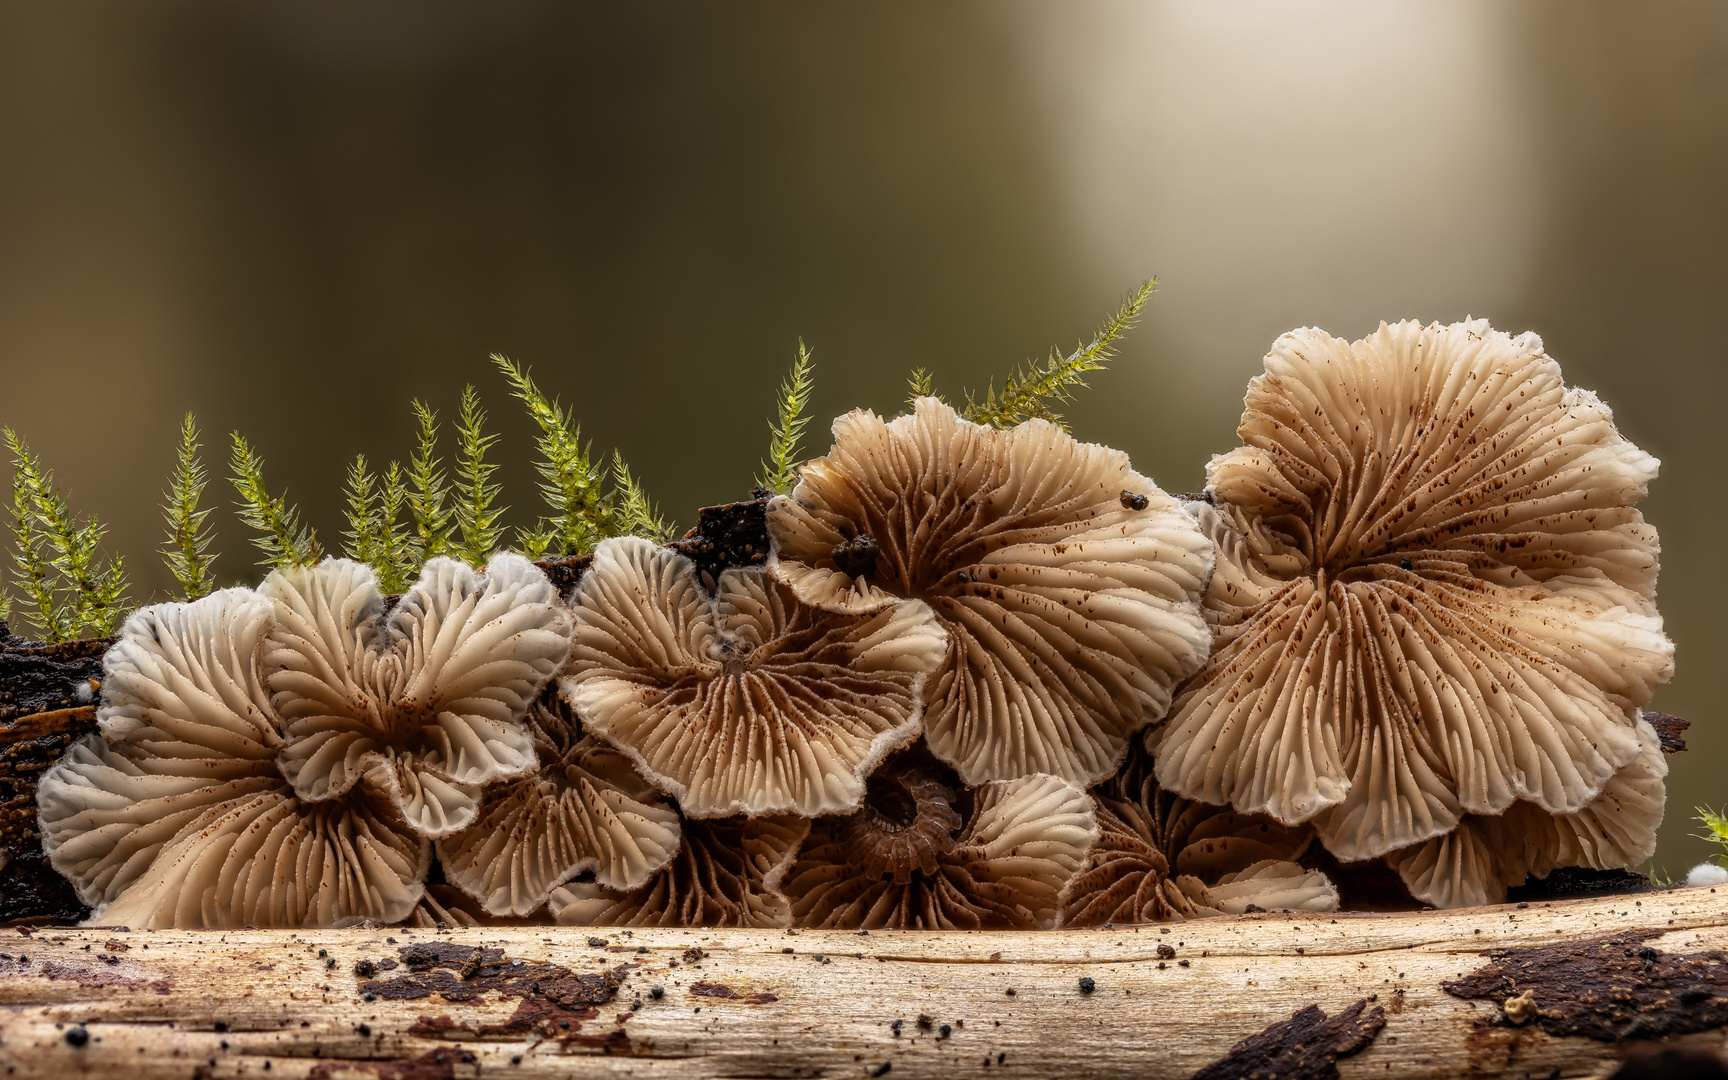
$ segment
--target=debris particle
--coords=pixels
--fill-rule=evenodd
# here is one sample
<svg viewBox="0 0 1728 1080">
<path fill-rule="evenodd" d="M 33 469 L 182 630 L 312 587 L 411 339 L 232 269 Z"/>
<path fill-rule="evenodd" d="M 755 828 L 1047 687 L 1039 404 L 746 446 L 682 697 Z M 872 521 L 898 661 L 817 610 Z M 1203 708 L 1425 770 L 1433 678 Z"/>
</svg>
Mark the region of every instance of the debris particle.
<svg viewBox="0 0 1728 1080">
<path fill-rule="evenodd" d="M 81 1026 L 76 1026 L 67 1030 L 64 1035 L 65 1042 L 74 1047 L 83 1047 L 89 1041 L 89 1035 L 87 1029 Z"/>
<path fill-rule="evenodd" d="M 1088 994 L 1093 993 L 1097 985 L 1092 977 L 1080 977 L 1078 986 L 1082 994 Z"/>
<path fill-rule="evenodd" d="M 665 992 L 663 986 L 656 985 L 650 988 L 649 994 L 651 999 L 658 1000 L 663 998 Z"/>
<path fill-rule="evenodd" d="M 938 1029 L 938 1034 L 940 1038 L 947 1038 L 951 1037 L 953 1030 L 952 1026 L 948 1024 L 942 1024 Z"/>
<path fill-rule="evenodd" d="M 1165 960 L 1174 959 L 1176 955 L 1175 949 L 1171 946 L 1165 943 L 1159 943 L 1156 948 L 1156 954 L 1159 959 Z"/>
<path fill-rule="evenodd" d="M 372 960 L 364 959 L 357 962 L 354 967 L 354 972 L 356 976 L 369 979 L 376 977 L 378 970 L 377 966 Z"/>
<path fill-rule="evenodd" d="M 873 1077 L 881 1077 L 887 1074 L 891 1070 L 892 1066 L 891 1061 L 885 1061 L 872 1069 L 870 1075 Z"/>
<path fill-rule="evenodd" d="M 1503 1004 L 1504 1013 L 1508 1022 L 1515 1025 L 1524 1025 L 1538 1013 L 1533 991 L 1527 990 L 1520 994 L 1506 999 Z"/>
</svg>

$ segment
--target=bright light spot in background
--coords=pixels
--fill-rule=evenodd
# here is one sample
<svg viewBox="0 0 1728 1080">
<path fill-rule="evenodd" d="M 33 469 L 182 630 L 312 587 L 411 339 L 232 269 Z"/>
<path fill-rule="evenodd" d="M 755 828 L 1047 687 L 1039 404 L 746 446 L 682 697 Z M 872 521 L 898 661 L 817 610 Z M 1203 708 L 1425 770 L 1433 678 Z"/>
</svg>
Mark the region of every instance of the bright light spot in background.
<svg viewBox="0 0 1728 1080">
<path fill-rule="evenodd" d="M 1489 317 L 1517 302 L 1540 241 L 1543 188 L 1507 27 L 1496 7 L 1476 4 L 1286 3 L 1031 5 L 1021 11 L 1015 29 L 1030 77 L 1039 87 L 1072 227 L 1099 292 L 1108 294 L 1149 273 L 1161 277 L 1160 296 L 1135 348 L 1134 391 L 1171 404 L 1156 418 L 1216 451 L 1228 448 L 1243 385 L 1278 332 L 1315 324 L 1342 336 L 1359 337 L 1384 320 Z"/>
</svg>

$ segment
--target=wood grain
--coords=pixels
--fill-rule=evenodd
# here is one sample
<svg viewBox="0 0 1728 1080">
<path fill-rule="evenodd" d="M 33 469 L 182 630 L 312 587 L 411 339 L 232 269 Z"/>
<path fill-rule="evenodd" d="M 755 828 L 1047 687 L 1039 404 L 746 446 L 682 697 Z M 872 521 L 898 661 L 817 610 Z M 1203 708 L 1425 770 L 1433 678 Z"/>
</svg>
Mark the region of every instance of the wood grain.
<svg viewBox="0 0 1728 1080">
<path fill-rule="evenodd" d="M 1385 1024 L 1363 1049 L 1336 1062 L 1343 1077 L 1605 1076 L 1634 1049 L 1682 1041 L 1722 1052 L 1722 1031 L 1608 1042 L 1507 1025 L 1498 1003 L 1452 997 L 1440 985 L 1486 968 L 1488 950 L 1576 941 L 1633 930 L 1650 932 L 1646 945 L 1666 955 L 1728 950 L 1728 890 L 1683 889 L 1612 898 L 1397 915 L 1260 914 L 1171 925 L 1050 933 L 976 933 L 603 930 L 531 927 L 412 933 L 401 929 L 195 932 L 104 929 L 0 930 L 0 1066 L 8 1076 L 421 1078 L 478 1076 L 789 1077 L 930 1077 L 1186 1077 L 1225 1056 L 1234 1045 L 1314 1004 L 1331 1016 L 1361 1000 L 1385 1009 Z M 616 970 L 617 990 L 604 1005 L 585 1007 L 580 993 L 550 1005 L 542 982 L 558 969 L 573 987 L 599 987 Z M 447 992 L 393 1001 L 435 982 Z M 456 960 L 426 969 L 433 954 Z"/>
</svg>

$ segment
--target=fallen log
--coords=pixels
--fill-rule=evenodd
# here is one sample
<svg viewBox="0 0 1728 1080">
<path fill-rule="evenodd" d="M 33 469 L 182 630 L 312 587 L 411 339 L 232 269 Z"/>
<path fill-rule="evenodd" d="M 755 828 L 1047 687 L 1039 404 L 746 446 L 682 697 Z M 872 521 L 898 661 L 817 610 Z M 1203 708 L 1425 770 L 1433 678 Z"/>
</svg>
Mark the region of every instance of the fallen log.
<svg viewBox="0 0 1728 1080">
<path fill-rule="evenodd" d="M 1728 1017 L 1728 891 L 1693 888 L 1615 897 L 1406 914 L 1257 914 L 1187 923 L 1045 933 L 790 932 L 701 929 L 620 931 L 548 927 L 193 932 L 11 927 L 0 942 L 0 1064 L 8 1076 L 419 1078 L 483 1076 L 790 1077 L 1136 1077 L 1350 1076 L 1402 1077 L 1607 1076 L 1636 1051 L 1681 1045 L 1721 1054 Z"/>
</svg>

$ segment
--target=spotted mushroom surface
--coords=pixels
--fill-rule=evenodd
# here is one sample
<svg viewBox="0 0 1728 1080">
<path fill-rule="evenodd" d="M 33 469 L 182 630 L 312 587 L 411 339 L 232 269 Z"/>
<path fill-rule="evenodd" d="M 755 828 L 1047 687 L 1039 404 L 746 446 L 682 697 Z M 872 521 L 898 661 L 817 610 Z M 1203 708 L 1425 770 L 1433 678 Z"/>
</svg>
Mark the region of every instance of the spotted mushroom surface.
<svg viewBox="0 0 1728 1080">
<path fill-rule="evenodd" d="M 961 794 L 946 782 L 937 768 L 913 758 L 889 763 L 871 779 L 871 794 L 863 808 L 849 817 L 816 821 L 785 882 L 796 926 L 830 929 L 1048 929 L 1057 923 L 1057 896 L 1079 868 L 1099 832 L 1090 799 L 1082 789 L 1058 777 L 1039 775 L 989 783 L 966 794 L 972 804 L 969 820 L 961 818 Z"/>
<path fill-rule="evenodd" d="M 364 777 L 382 791 L 414 829 L 429 837 L 448 836 L 474 821 L 482 784 L 531 771 L 537 764 L 532 734 L 521 718 L 570 651 L 570 621 L 545 575 L 520 555 L 494 555 L 483 573 L 449 558 L 432 559 L 409 591 L 388 611 L 369 567 L 347 560 L 328 559 L 314 567 L 277 570 L 258 591 L 275 606 L 275 621 L 264 647 L 265 680 L 284 736 L 280 767 L 300 798 L 312 802 L 340 797 Z"/>
<path fill-rule="evenodd" d="M 945 655 L 946 637 L 926 606 L 910 603 L 864 615 L 834 614 L 807 606 L 757 568 L 723 571 L 712 597 L 702 588 L 690 559 L 641 539 L 606 540 L 572 598 L 577 642 L 561 679 L 564 693 L 589 731 L 625 752 L 648 778 L 676 797 L 687 817 L 796 813 L 808 816 L 853 810 L 863 795 L 864 779 L 889 752 L 915 739 L 921 729 L 924 682 Z"/>
<path fill-rule="evenodd" d="M 277 767 L 283 739 L 272 717 L 259 658 L 273 623 L 273 605 L 251 590 L 232 588 L 191 603 L 148 606 L 130 618 L 106 658 L 99 734 L 86 738 L 44 775 L 37 791 L 46 848 L 56 868 L 74 883 L 97 923 L 149 927 L 329 926 L 361 919 L 390 922 L 407 916 L 421 895 L 431 844 L 408 828 L 387 796 L 365 779 L 339 797 L 315 803 L 300 799 Z"/>
<path fill-rule="evenodd" d="M 1467 815 L 1453 832 L 1389 855 L 1386 862 L 1401 875 L 1414 897 L 1438 907 L 1472 906 L 1505 902 L 1507 887 L 1524 884 L 1530 875 L 1541 878 L 1562 867 L 1621 869 L 1637 867 L 1654 855 L 1658 830 L 1664 815 L 1667 764 L 1655 730 L 1641 719 L 1636 727 L 1640 742 L 1639 756 L 1616 773 L 1592 801 L 1574 814 L 1555 815 L 1530 802 L 1520 801 L 1499 816 Z"/>
<path fill-rule="evenodd" d="M 657 789 L 642 778 L 625 755 L 583 731 L 564 701 L 548 693 L 529 710 L 525 720 L 534 740 L 539 766 L 534 772 L 493 785 L 486 792 L 476 820 L 464 830 L 437 841 L 437 851 L 447 879 L 479 900 L 486 913 L 497 916 L 528 916 L 543 906 L 554 888 L 588 871 L 600 885 L 619 890 L 637 889 L 674 857 L 680 846 L 679 814 Z"/>
<path fill-rule="evenodd" d="M 836 419 L 830 454 L 805 464 L 795 491 L 770 502 L 770 570 L 806 603 L 839 612 L 872 613 L 912 599 L 927 603 L 949 635 L 947 658 L 926 689 L 925 733 L 932 752 L 972 785 L 1044 772 L 1086 785 L 1113 771 L 1133 734 L 1164 713 L 1175 685 L 1203 662 L 1210 639 L 1197 605 L 1213 560 L 1210 544 L 1172 498 L 1131 468 L 1126 454 L 1076 440 L 1054 423 L 1035 419 L 1004 431 L 967 422 L 942 401 L 920 397 L 912 414 L 887 421 L 864 409 Z"/>
<path fill-rule="evenodd" d="M 555 889 L 548 908 L 558 923 L 569 925 L 780 928 L 790 925 L 790 905 L 782 890 L 782 879 L 810 825 L 809 820 L 788 815 L 690 820 L 683 822 L 683 846 L 675 859 L 640 888 L 622 893 L 591 882 L 574 882 Z"/>
<path fill-rule="evenodd" d="M 1190 797 L 1315 826 L 1324 845 L 1344 861 L 1372 858 L 1452 832 L 1467 815 L 1495 816 L 1522 802 L 1560 816 L 1579 812 L 1641 754 L 1633 713 L 1672 672 L 1672 650 L 1655 607 L 1657 535 L 1636 510 L 1658 463 L 1616 432 L 1609 409 L 1589 392 L 1567 388 L 1535 334 L 1512 337 L 1476 320 L 1447 326 L 1400 323 L 1354 343 L 1308 329 L 1280 337 L 1250 389 L 1239 431 L 1243 444 L 1208 467 L 1210 501 L 1188 504 L 1220 553 L 1204 602 L 1216 646 L 1149 740 L 1164 788 Z"/>
</svg>

